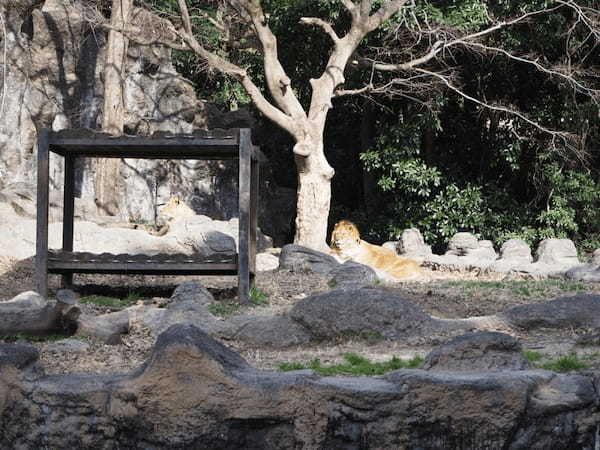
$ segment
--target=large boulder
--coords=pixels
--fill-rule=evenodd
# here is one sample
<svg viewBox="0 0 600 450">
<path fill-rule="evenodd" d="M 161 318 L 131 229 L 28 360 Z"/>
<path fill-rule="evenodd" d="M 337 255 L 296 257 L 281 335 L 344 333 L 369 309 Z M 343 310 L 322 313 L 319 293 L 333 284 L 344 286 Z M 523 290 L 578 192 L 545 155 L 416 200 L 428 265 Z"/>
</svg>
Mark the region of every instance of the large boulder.
<svg viewBox="0 0 600 450">
<path fill-rule="evenodd" d="M 522 305 L 511 308 L 498 315 L 514 327 L 526 329 L 545 328 L 560 328 L 564 329 L 583 328 L 600 328 L 600 295 L 585 294 L 567 297 L 563 297 L 553 300 L 539 303 Z"/>
<path fill-rule="evenodd" d="M 516 263 L 531 263 L 533 259 L 529 245 L 524 241 L 520 239 L 514 238 L 510 239 L 503 244 L 500 250 L 500 259 L 513 261 Z"/>
<path fill-rule="evenodd" d="M 314 337 L 331 339 L 340 336 L 376 333 L 388 338 L 395 339 L 427 333 L 436 325 L 433 319 L 412 303 L 399 295 L 382 289 L 368 288 L 362 288 L 351 290 L 338 289 L 325 293 L 306 297 L 295 304 L 290 313 L 291 318 L 297 321 L 312 333 Z"/>
<path fill-rule="evenodd" d="M 565 278 L 576 281 L 600 282 L 600 266 L 593 264 L 585 264 L 587 265 L 577 266 L 570 269 L 565 273 Z"/>
<path fill-rule="evenodd" d="M 577 254 L 576 248 L 573 242 L 568 239 L 549 238 L 540 242 L 536 251 L 535 261 L 541 263 L 551 265 L 574 266 L 580 264 Z"/>
<path fill-rule="evenodd" d="M 496 332 L 482 331 L 480 332 L 468 333 L 455 338 L 446 344 L 434 348 L 427 356 L 422 369 L 430 370 L 469 371 L 502 370 L 524 370 L 530 368 L 530 364 L 523 354 L 521 343 L 510 335 Z"/>
<path fill-rule="evenodd" d="M 403 231 L 397 246 L 397 252 L 401 255 L 408 258 L 424 258 L 432 254 L 431 246 L 426 245 L 423 237 L 419 230 L 415 228 L 411 228 Z"/>
<path fill-rule="evenodd" d="M 333 256 L 295 244 L 288 244 L 282 248 L 279 259 L 279 268 L 295 272 L 310 271 L 324 274 L 328 274 L 341 265 Z"/>
<path fill-rule="evenodd" d="M 228 319 L 223 330 L 219 332 L 219 336 L 228 339 L 239 340 L 252 345 L 278 347 L 286 347 L 294 345 L 300 345 L 308 343 L 311 339 L 311 334 L 297 322 L 284 315 L 269 316 L 241 315 Z"/>
<path fill-rule="evenodd" d="M 351 261 L 346 261 L 346 262 L 333 269 L 330 273 L 332 277 L 330 281 L 330 286 L 334 288 L 349 289 L 356 289 L 365 286 L 371 286 L 379 280 L 376 272 L 371 267 Z"/>
<path fill-rule="evenodd" d="M 472 234 L 467 232 L 459 232 L 452 236 L 448 244 L 446 255 L 463 256 L 468 256 L 470 252 L 474 251 L 479 249 L 479 243 L 477 237 Z"/>
<path fill-rule="evenodd" d="M 0 335 L 12 335 L 20 333 L 45 334 L 61 329 L 61 318 L 60 311 L 56 306 L 56 302 L 49 301 L 35 292 L 31 291 L 27 291 L 20 294 L 10 300 L 6 301 L 0 302 Z"/>
</svg>

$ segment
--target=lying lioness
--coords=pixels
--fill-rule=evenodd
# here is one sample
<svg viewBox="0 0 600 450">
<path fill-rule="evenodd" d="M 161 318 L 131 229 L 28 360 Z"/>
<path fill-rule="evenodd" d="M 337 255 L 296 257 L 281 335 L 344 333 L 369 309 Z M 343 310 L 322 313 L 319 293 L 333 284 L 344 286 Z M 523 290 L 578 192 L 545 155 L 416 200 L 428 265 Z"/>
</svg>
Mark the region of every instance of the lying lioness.
<svg viewBox="0 0 600 450">
<path fill-rule="evenodd" d="M 406 278 L 416 276 L 420 274 L 420 268 L 418 263 L 412 259 L 402 258 L 391 250 L 361 240 L 358 229 L 354 223 L 346 220 L 342 220 L 335 225 L 331 238 L 331 244 L 332 252 L 336 258 L 342 262 L 350 260 L 378 269 L 396 278 Z"/>
</svg>

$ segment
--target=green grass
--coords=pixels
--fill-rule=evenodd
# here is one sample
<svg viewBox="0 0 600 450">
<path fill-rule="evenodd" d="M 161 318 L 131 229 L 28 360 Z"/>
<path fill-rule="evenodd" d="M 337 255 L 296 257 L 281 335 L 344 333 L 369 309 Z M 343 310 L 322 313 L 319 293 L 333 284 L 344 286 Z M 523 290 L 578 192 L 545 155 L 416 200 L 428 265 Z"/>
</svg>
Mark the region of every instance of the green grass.
<svg viewBox="0 0 600 450">
<path fill-rule="evenodd" d="M 537 362 L 543 359 L 543 355 L 540 352 L 531 350 L 524 350 L 523 353 L 526 359 L 530 362 Z"/>
<path fill-rule="evenodd" d="M 321 375 L 328 376 L 337 375 L 370 376 L 381 375 L 395 370 L 404 369 L 415 369 L 421 367 L 423 360 L 421 356 L 416 356 L 409 360 L 404 360 L 400 358 L 396 357 L 384 362 L 373 362 L 362 356 L 352 353 L 346 353 L 343 355 L 345 362 L 339 364 L 325 365 L 317 358 L 314 359 L 307 364 L 295 362 L 287 362 L 283 363 L 278 366 L 280 371 L 286 371 L 308 369 L 313 370 Z"/>
<path fill-rule="evenodd" d="M 506 281 L 495 281 L 491 282 L 481 281 L 451 281 L 444 283 L 444 287 L 451 288 L 457 288 L 461 290 L 466 294 L 471 294 L 475 291 L 480 291 L 492 293 L 501 290 L 509 291 L 512 294 L 521 297 L 543 297 L 556 294 L 556 292 L 567 294 L 579 294 L 589 292 L 594 287 L 582 282 L 563 280 L 508 280 Z"/>
<path fill-rule="evenodd" d="M 243 306 L 236 300 L 219 300 L 208 305 L 209 312 L 215 316 L 224 317 L 230 316 L 238 312 Z M 250 307 L 269 305 L 268 295 L 256 287 L 251 287 L 249 294 Z"/>
<path fill-rule="evenodd" d="M 590 361 L 589 357 L 580 357 L 576 352 L 572 352 L 567 355 L 562 356 L 554 360 L 549 361 L 540 365 L 541 369 L 549 370 L 557 372 L 567 372 L 586 369 L 591 366 L 585 361 Z"/>
<path fill-rule="evenodd" d="M 6 335 L 0 336 L 0 341 L 7 343 L 13 343 L 22 341 L 35 342 L 51 342 L 60 340 L 72 337 L 73 336 L 60 334 L 38 335 L 33 335 L 26 333 L 18 333 L 14 335 Z"/>
<path fill-rule="evenodd" d="M 79 302 L 86 304 L 92 304 L 98 306 L 119 309 L 125 308 L 134 305 L 144 297 L 139 294 L 133 292 L 128 294 L 128 296 L 124 298 L 120 298 L 105 296 L 90 296 L 81 298 Z"/>
</svg>

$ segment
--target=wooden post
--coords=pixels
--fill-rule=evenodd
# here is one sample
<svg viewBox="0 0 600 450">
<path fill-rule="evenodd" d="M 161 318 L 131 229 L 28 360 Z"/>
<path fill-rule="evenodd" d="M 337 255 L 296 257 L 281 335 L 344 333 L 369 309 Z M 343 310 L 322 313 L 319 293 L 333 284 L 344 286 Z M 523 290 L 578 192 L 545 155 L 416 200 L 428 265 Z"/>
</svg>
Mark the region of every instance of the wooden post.
<svg viewBox="0 0 600 450">
<path fill-rule="evenodd" d="M 73 252 L 74 215 L 74 198 L 75 176 L 74 170 L 75 162 L 75 158 L 68 155 L 65 158 L 64 181 L 63 216 L 63 226 L 62 251 Z M 63 288 L 70 288 L 73 283 L 73 274 L 64 274 L 61 278 L 61 284 Z"/>
<path fill-rule="evenodd" d="M 37 191 L 37 223 L 36 246 L 36 270 L 37 290 L 40 295 L 44 297 L 48 297 L 48 282 L 47 278 L 48 268 L 48 215 L 49 193 L 49 130 L 43 128 L 38 136 L 38 143 Z"/>
<path fill-rule="evenodd" d="M 239 249 L 238 266 L 238 298 L 241 303 L 245 304 L 249 303 L 250 278 L 249 253 L 250 225 L 250 195 L 251 173 L 251 156 L 252 146 L 250 133 L 250 129 L 239 129 L 239 236 L 238 245 Z"/>
<path fill-rule="evenodd" d="M 253 147 L 253 156 L 251 162 L 251 174 L 250 197 L 250 225 L 249 248 L 250 285 L 253 287 L 256 273 L 256 256 L 258 244 L 257 240 L 258 236 L 257 232 L 258 228 L 258 207 L 259 173 L 258 147 Z"/>
</svg>

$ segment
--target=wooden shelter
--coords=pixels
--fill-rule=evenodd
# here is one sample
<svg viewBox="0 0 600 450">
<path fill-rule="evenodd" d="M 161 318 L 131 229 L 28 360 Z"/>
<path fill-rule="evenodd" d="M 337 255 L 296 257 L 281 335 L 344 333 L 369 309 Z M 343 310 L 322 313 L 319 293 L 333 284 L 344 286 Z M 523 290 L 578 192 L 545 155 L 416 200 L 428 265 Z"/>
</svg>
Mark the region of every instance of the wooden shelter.
<svg viewBox="0 0 600 450">
<path fill-rule="evenodd" d="M 41 131 L 38 141 L 37 230 L 36 255 L 37 289 L 42 296 L 48 296 L 48 273 L 61 274 L 63 287 L 72 285 L 73 273 L 187 275 L 229 275 L 238 277 L 238 294 L 240 302 L 248 303 L 250 287 L 254 280 L 257 242 L 257 222 L 259 167 L 259 150 L 251 144 L 251 134 L 249 129 L 208 131 L 185 135 L 156 134 L 150 137 L 112 136 L 87 130 L 67 130 L 56 133 L 46 130 Z M 230 256 L 218 255 L 202 258 L 195 255 L 172 254 L 144 255 L 123 254 L 115 255 L 106 253 L 98 254 L 75 252 L 73 248 L 74 214 L 75 159 L 83 157 L 117 158 L 221 160 L 239 159 L 239 230 L 238 253 Z M 65 157 L 62 250 L 57 252 L 48 250 L 49 168 L 49 152 Z"/>
</svg>

